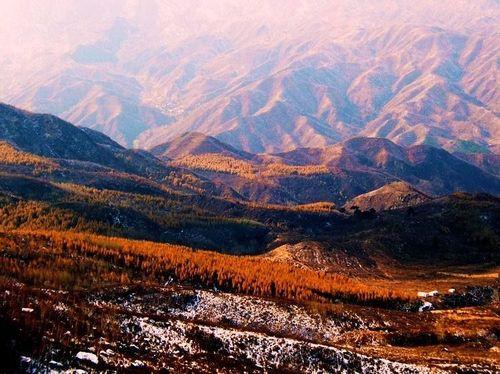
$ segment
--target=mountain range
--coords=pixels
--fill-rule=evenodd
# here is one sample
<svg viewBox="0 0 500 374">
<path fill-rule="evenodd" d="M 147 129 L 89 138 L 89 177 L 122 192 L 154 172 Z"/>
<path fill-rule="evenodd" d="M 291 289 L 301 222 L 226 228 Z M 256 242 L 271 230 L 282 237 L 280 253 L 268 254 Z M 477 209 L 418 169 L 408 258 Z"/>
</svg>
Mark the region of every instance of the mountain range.
<svg viewBox="0 0 500 374">
<path fill-rule="evenodd" d="M 29 113 L 11 106 L 0 104 L 0 139 L 20 151 L 50 159 L 59 160 L 59 166 L 72 170 L 67 172 L 50 171 L 50 177 L 61 182 L 76 181 L 95 187 L 123 183 L 122 190 L 126 191 L 144 188 L 160 190 L 164 188 L 191 193 L 199 193 L 244 201 L 275 204 L 304 204 L 322 202 L 329 202 L 341 205 L 355 197 L 396 181 L 404 181 L 425 193 L 433 196 L 444 195 L 457 191 L 484 192 L 498 194 L 500 190 L 500 180 L 497 176 L 458 158 L 442 149 L 421 145 L 405 148 L 383 138 L 354 138 L 325 148 L 300 148 L 289 152 L 273 154 L 253 154 L 239 150 L 212 137 L 198 133 L 187 133 L 171 141 L 153 148 L 151 152 L 126 149 L 103 134 L 87 128 L 79 128 L 54 116 Z M 110 177 L 111 171 L 120 172 L 120 177 Z"/>
<path fill-rule="evenodd" d="M 263 0 L 245 1 L 223 0 L 0 0 L 0 353 L 0 373 L 172 372 L 177 373 L 347 372 L 366 373 L 500 373 L 498 276 L 500 272 L 500 102 L 498 90 L 500 0 Z"/>
<path fill-rule="evenodd" d="M 273 154 L 252 154 L 240 151 L 211 137 L 196 133 L 186 133 L 180 137 L 152 149 L 152 154 L 166 162 L 171 166 L 183 168 L 212 181 L 226 185 L 248 200 L 270 203 L 285 204 L 303 204 L 325 201 L 342 205 L 348 200 L 356 196 L 379 188 L 388 183 L 396 181 L 405 181 L 423 192 L 433 196 L 445 195 L 457 191 L 466 191 L 498 193 L 500 186 L 498 177 L 456 157 L 444 150 L 424 145 L 402 147 L 384 138 L 354 138 L 334 145 L 321 148 L 300 148 L 289 152 Z"/>
<path fill-rule="evenodd" d="M 435 212 L 443 204 L 454 209 L 456 197 L 436 197 L 453 193 L 464 192 L 500 194 L 500 178 L 458 158 L 444 150 L 424 145 L 403 147 L 383 138 L 354 138 L 325 148 L 301 148 L 288 152 L 272 154 L 253 154 L 239 150 L 212 137 L 198 133 L 188 133 L 148 151 L 126 149 L 103 134 L 87 128 L 77 127 L 52 115 L 33 113 L 0 103 L 0 222 L 7 228 L 72 230 L 182 244 L 197 248 L 206 248 L 234 253 L 261 253 L 286 242 L 307 241 L 318 235 L 323 238 L 324 230 L 333 230 L 339 238 L 349 234 L 350 230 L 365 230 L 364 213 L 369 219 L 376 212 L 396 210 L 395 216 L 387 215 L 397 222 L 409 207 Z M 433 218 L 427 216 L 422 223 L 426 228 Z M 484 195 L 478 199 L 496 201 L 494 197 Z"/>
<path fill-rule="evenodd" d="M 52 12 L 47 0 L 40 1 L 34 13 L 24 13 L 22 2 L 4 2 L 0 52 L 1 100 L 34 111 L 55 114 L 75 124 L 101 131 L 122 145 L 148 149 L 174 139 L 187 132 L 200 132 L 214 137 L 238 149 L 253 153 L 277 153 L 304 147 L 325 147 L 356 136 L 386 138 L 404 147 L 422 144 L 438 146 L 478 162 L 498 156 L 500 134 L 499 117 L 498 69 L 500 8 L 498 1 L 384 1 L 283 1 L 273 5 L 263 0 L 241 5 L 229 1 L 137 2 L 132 0 L 82 4 L 75 0 L 69 1 L 56 12 Z M 23 30 L 8 26 L 17 19 L 23 19 Z M 64 36 L 56 39 L 53 29 L 64 26 Z M 281 6 L 296 9 L 293 13 L 275 11 Z M 36 29 L 42 19 L 45 29 Z"/>
</svg>

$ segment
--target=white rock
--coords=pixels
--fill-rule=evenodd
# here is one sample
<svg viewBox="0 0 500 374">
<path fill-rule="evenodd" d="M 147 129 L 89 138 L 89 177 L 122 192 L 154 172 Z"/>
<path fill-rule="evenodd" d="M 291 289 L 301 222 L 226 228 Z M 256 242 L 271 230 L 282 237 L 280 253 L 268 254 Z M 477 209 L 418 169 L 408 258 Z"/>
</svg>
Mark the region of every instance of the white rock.
<svg viewBox="0 0 500 374">
<path fill-rule="evenodd" d="M 34 310 L 35 309 L 29 308 L 22 308 L 22 312 L 27 313 L 32 313 Z"/>
<path fill-rule="evenodd" d="M 101 355 L 107 356 L 111 356 L 115 354 L 115 352 L 109 348 L 107 349 L 106 350 L 101 352 Z"/>
<path fill-rule="evenodd" d="M 132 364 L 133 367 L 144 367 L 145 365 L 142 361 L 138 360 L 135 360 Z"/>
<path fill-rule="evenodd" d="M 424 302 L 422 306 L 419 308 L 419 312 L 422 312 L 427 311 L 432 309 L 433 307 L 432 303 L 428 302 Z"/>
<path fill-rule="evenodd" d="M 457 291 L 453 288 L 450 288 L 448 291 L 448 293 L 452 294 L 456 292 Z"/>
<path fill-rule="evenodd" d="M 90 362 L 97 365 L 99 360 L 98 361 L 98 357 L 94 354 L 89 352 L 78 352 L 76 356 L 77 359 Z"/>
</svg>

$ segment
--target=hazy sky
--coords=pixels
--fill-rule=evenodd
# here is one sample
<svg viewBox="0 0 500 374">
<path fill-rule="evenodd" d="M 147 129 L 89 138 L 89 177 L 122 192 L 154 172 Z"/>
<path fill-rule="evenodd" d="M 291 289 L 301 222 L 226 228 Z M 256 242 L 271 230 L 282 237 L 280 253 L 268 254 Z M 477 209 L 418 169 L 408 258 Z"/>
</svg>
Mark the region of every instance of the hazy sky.
<svg viewBox="0 0 500 374">
<path fill-rule="evenodd" d="M 498 16 L 498 0 L 416 0 L 344 0 L 340 1 L 328 0 L 178 0 L 172 1 L 136 0 L 0 0 L 0 40 L 21 40 L 26 42 L 28 38 L 56 40 L 68 38 L 75 35 L 63 35 L 79 31 L 82 39 L 95 32 L 102 31 L 115 17 L 124 17 L 139 27 L 149 27 L 174 34 L 177 28 L 179 35 L 186 32 L 228 31 L 225 26 L 234 22 L 251 22 L 264 25 L 280 27 L 288 25 L 299 26 L 298 22 L 305 20 L 327 22 L 340 25 L 350 23 L 365 25 L 381 24 L 389 20 L 451 26 L 456 27 L 467 26 L 468 15 L 484 14 L 485 18 Z"/>
<path fill-rule="evenodd" d="M 262 30 L 267 38 L 302 37 L 309 33 L 311 37 L 335 39 L 339 34 L 345 37 L 345 29 L 353 30 L 374 29 L 392 24 L 412 24 L 442 27 L 466 32 L 477 28 L 477 23 L 488 24 L 498 31 L 500 2 L 496 0 L 340 0 L 173 0 L 168 1 L 148 0 L 0 0 L 0 74 L 14 70 L 21 71 L 43 65 L 41 61 L 37 64 L 37 60 L 52 55 L 52 62 L 71 52 L 79 45 L 92 43 L 102 39 L 105 32 L 115 25 L 118 18 L 125 19 L 127 27 L 131 28 L 138 43 L 146 43 L 152 47 L 181 45 L 194 36 L 215 35 L 230 39 L 251 37 L 257 40 L 255 30 Z M 9 62 L 12 66 L 6 67 Z"/>
</svg>

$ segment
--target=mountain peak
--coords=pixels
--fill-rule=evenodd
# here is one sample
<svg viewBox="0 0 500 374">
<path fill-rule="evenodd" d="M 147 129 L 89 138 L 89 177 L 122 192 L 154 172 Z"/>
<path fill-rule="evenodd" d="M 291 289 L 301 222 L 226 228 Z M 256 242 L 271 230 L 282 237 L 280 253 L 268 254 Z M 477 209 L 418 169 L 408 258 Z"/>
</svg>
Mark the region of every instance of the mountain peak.
<svg viewBox="0 0 500 374">
<path fill-rule="evenodd" d="M 130 171 L 137 172 L 141 170 L 155 170 L 162 168 L 160 160 L 155 159 L 151 156 L 145 157 L 124 148 L 107 136 L 94 130 L 78 127 L 55 116 L 47 114 L 38 114 L 16 108 L 12 106 L 0 103 L 0 139 L 8 142 L 21 151 L 48 158 L 72 160 L 90 162 L 122 171 Z"/>
<path fill-rule="evenodd" d="M 180 136 L 160 145 L 156 146 L 151 149 L 151 153 L 161 159 L 176 159 L 191 155 L 212 154 L 219 154 L 233 157 L 237 159 L 251 159 L 254 155 L 235 148 L 222 142 L 214 137 L 198 132 L 186 132 Z"/>
<path fill-rule="evenodd" d="M 385 185 L 377 189 L 358 196 L 346 203 L 345 208 L 349 210 L 353 207 L 358 207 L 360 210 L 365 211 L 372 209 L 379 211 L 397 209 L 409 207 L 415 205 L 431 200 L 431 197 L 413 187 L 409 183 L 401 181 L 396 181 Z"/>
</svg>

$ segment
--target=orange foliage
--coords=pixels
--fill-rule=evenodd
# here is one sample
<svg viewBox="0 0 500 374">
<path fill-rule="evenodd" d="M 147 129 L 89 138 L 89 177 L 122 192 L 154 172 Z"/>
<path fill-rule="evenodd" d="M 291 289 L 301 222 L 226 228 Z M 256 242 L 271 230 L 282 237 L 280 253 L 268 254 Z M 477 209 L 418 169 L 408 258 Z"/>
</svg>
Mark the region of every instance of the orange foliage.
<svg viewBox="0 0 500 374">
<path fill-rule="evenodd" d="M 271 163 L 273 164 L 266 165 L 266 169 L 262 173 L 263 176 L 277 176 L 296 175 L 300 175 L 305 176 L 312 175 L 325 174 L 329 172 L 328 168 L 323 165 L 313 165 L 301 166 L 289 165 L 278 163 Z"/>
<path fill-rule="evenodd" d="M 255 166 L 248 162 L 236 159 L 228 156 L 213 154 L 204 154 L 202 155 L 190 155 L 182 158 L 182 159 L 172 162 L 172 165 L 191 169 L 218 172 L 250 177 L 256 172 Z"/>
<path fill-rule="evenodd" d="M 58 167 L 57 163 L 49 159 L 29 153 L 18 150 L 7 142 L 1 140 L 0 145 L 0 163 L 15 165 L 25 165 L 34 166 L 38 169 L 42 169 L 49 170 L 54 169 Z"/>
<path fill-rule="evenodd" d="M 197 251 L 181 246 L 65 232 L 15 232 L 0 232 L 0 272 L 27 283 L 57 287 L 78 287 L 97 286 L 103 283 L 120 283 L 134 281 L 160 283 L 164 282 L 171 277 L 181 282 L 186 282 L 205 287 L 216 287 L 223 290 L 265 297 L 276 297 L 301 301 L 323 301 L 337 298 L 350 302 L 384 306 L 411 300 L 412 296 L 379 287 L 371 286 L 344 276 L 297 268 L 289 264 L 272 262 L 265 259 L 248 256 L 234 256 L 205 251 Z"/>
<path fill-rule="evenodd" d="M 306 176 L 329 173 L 329 169 L 323 165 L 316 165 L 300 166 L 288 165 L 281 163 L 271 163 L 262 165 L 254 164 L 250 162 L 218 154 L 204 154 L 200 155 L 190 155 L 174 161 L 170 164 L 179 167 L 184 167 L 190 169 L 216 172 L 237 175 L 250 179 L 258 177 L 270 177 L 296 175 Z"/>
</svg>

